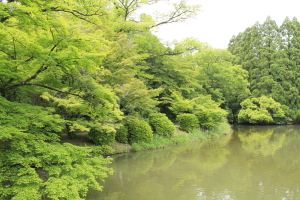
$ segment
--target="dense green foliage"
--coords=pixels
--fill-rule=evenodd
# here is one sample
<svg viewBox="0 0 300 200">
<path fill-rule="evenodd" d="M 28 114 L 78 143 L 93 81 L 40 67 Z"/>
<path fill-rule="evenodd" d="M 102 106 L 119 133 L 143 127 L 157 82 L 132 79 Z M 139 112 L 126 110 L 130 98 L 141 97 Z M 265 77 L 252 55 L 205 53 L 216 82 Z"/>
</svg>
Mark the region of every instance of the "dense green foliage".
<svg viewBox="0 0 300 200">
<path fill-rule="evenodd" d="M 249 84 L 247 80 L 248 76 L 248 72 L 246 70 L 242 69 L 240 65 L 233 65 L 231 61 L 234 57 L 231 53 L 226 50 L 218 49 L 214 49 L 206 48 L 194 54 L 190 59 L 198 65 L 200 73 L 198 77 L 202 86 L 211 96 L 214 101 L 218 102 L 220 106 L 228 111 L 228 118 L 230 122 L 236 121 L 236 116 L 240 107 L 240 103 L 249 96 L 250 93 L 248 87 Z"/>
<path fill-rule="evenodd" d="M 147 122 L 136 117 L 129 116 L 126 120 L 125 126 L 127 126 L 129 134 L 128 135 L 128 140 L 130 144 L 135 143 L 144 142 L 148 143 L 152 142 L 153 138 L 153 132 L 150 125 Z"/>
<path fill-rule="evenodd" d="M 257 23 L 231 39 L 228 49 L 235 56 L 234 63 L 239 64 L 249 72 L 249 77 L 250 89 L 253 97 L 257 97 L 266 96 L 271 97 L 282 105 L 288 120 L 296 122 L 299 118 L 297 113 L 300 108 L 299 90 L 300 86 L 299 71 L 299 58 L 300 48 L 299 44 L 300 36 L 300 23 L 295 17 L 290 21 L 287 17 L 280 27 L 278 26 L 275 21 L 268 17 L 265 22 L 261 24 Z"/>
<path fill-rule="evenodd" d="M 128 127 L 125 125 L 121 125 L 117 130 L 115 138 L 116 141 L 122 143 L 127 144 L 128 142 Z"/>
<path fill-rule="evenodd" d="M 227 115 L 228 114 L 226 110 L 220 108 L 218 103 L 212 100 L 210 95 L 199 95 L 198 97 L 191 99 L 185 99 L 180 95 L 176 94 L 178 93 L 174 93 L 170 96 L 172 97 L 172 102 L 171 100 L 172 105 L 170 108 L 171 111 L 176 114 L 184 114 L 188 113 L 196 115 L 198 119 L 198 122 L 202 128 L 210 128 L 215 127 L 222 122 L 223 122 Z"/>
<path fill-rule="evenodd" d="M 109 126 L 102 126 L 95 128 L 96 127 L 91 128 L 91 129 L 88 134 L 89 139 L 90 139 L 97 145 L 113 145 L 115 140 L 116 132 L 117 131 L 113 128 Z"/>
<path fill-rule="evenodd" d="M 167 137 L 171 138 L 174 134 L 175 130 L 175 127 L 173 123 L 168 118 L 165 114 L 161 113 L 153 113 L 149 115 L 149 123 L 151 126 L 155 134 L 156 134 Z"/>
<path fill-rule="evenodd" d="M 196 115 L 187 113 L 178 115 L 177 116 L 176 120 L 180 127 L 178 127 L 182 130 L 189 132 L 193 131 L 194 129 L 198 129 L 200 128 L 199 121 Z"/>
<path fill-rule="evenodd" d="M 219 124 L 219 126 L 213 128 L 209 131 L 204 130 L 196 129 L 189 133 L 184 133 L 178 130 L 176 130 L 176 134 L 171 138 L 167 138 L 162 136 L 156 135 L 154 135 L 154 138 L 152 143 L 147 143 L 143 142 L 139 143 L 133 143 L 130 149 L 130 151 L 138 151 L 151 149 L 164 148 L 165 146 L 177 144 L 181 144 L 189 142 L 194 142 L 199 141 L 205 139 L 217 137 L 226 134 L 230 134 L 232 131 L 231 126 L 226 122 L 222 122 L 224 123 Z"/>
<path fill-rule="evenodd" d="M 202 97 L 198 98 L 196 102 L 197 104 L 197 108 L 194 113 L 197 116 L 201 127 L 206 128 L 210 128 L 218 126 L 219 124 L 223 122 L 227 115 L 227 111 L 220 108 L 217 103 L 216 103 L 208 96 L 204 97 Z"/>
<path fill-rule="evenodd" d="M 79 199 L 87 193 L 88 186 L 97 189 L 102 189 L 96 179 L 103 180 L 106 176 L 106 172 L 110 171 L 106 166 L 109 162 L 109 160 L 91 154 L 92 150 L 88 148 L 78 147 L 67 143 L 63 144 L 58 143 L 61 132 L 65 121 L 58 115 L 51 114 L 51 109 L 8 101 L 0 96 L 0 152 L 0 195 L 1 199 L 35 199 L 48 198 L 55 199 L 65 197 L 68 199 Z"/>
<path fill-rule="evenodd" d="M 269 18 L 263 25 L 257 24 L 232 39 L 228 50 L 214 49 L 192 38 L 176 41 L 167 47 L 150 31 L 164 24 L 184 21 L 198 13 L 200 6 L 190 5 L 183 0 L 173 4 L 165 0 L 170 6 L 170 12 L 150 15 L 138 12 L 139 8 L 152 5 L 161 1 L 128 0 L 69 0 L 65 1 L 11 0 L 0 2 L 0 153 L 0 199 L 83 199 L 89 187 L 101 190 L 101 186 L 95 181 L 103 179 L 110 170 L 107 166 L 109 160 L 97 155 L 110 153 L 115 140 L 122 143 L 151 145 L 153 140 L 164 137 L 172 141 L 179 141 L 181 136 L 174 136 L 174 122 L 178 123 L 181 129 L 190 132 L 204 131 L 199 129 L 213 129 L 229 121 L 247 123 L 283 123 L 300 120 L 299 103 L 299 29 L 300 25 L 296 19 L 292 21 L 286 20 L 280 28 Z M 78 147 L 61 141 L 62 135 L 66 134 L 71 138 L 75 138 L 78 132 L 88 132 L 89 139 L 101 148 Z"/>
<path fill-rule="evenodd" d="M 151 75 L 145 72 L 148 67 L 146 60 L 151 56 L 141 44 L 148 39 L 141 35 L 151 35 L 150 29 L 165 24 L 180 21 L 184 21 L 195 14 L 200 8 L 196 5 L 187 5 L 184 0 L 174 4 L 173 10 L 158 17 L 142 14 L 135 18 L 135 11 L 140 7 L 157 1 L 132 0 L 128 1 L 118 0 L 114 1 L 106 0 L 101 1 L 85 0 L 50 1 L 22 0 L 11 1 L 0 1 L 0 145 L 0 199 L 28 200 L 39 199 L 83 199 L 89 187 L 101 191 L 101 187 L 96 180 L 102 180 L 110 170 L 106 167 L 110 161 L 96 154 L 109 151 L 107 144 L 111 145 L 114 141 L 115 128 L 119 127 L 124 115 L 135 114 L 146 116 L 155 109 L 159 110 L 157 97 L 162 90 L 147 84 L 146 80 L 153 79 Z M 71 138 L 76 137 L 76 132 L 90 132 L 90 138 L 97 144 L 103 145 L 101 150 L 79 147 L 60 141 L 62 134 L 66 133 Z M 137 130 L 128 121 L 128 128 L 131 134 L 130 141 L 152 141 L 151 127 L 144 121 L 139 121 Z"/>
<path fill-rule="evenodd" d="M 283 124 L 285 119 L 285 114 L 281 107 L 280 103 L 279 103 L 275 101 L 270 97 L 262 96 L 258 98 L 255 98 L 247 99 L 241 103 L 242 108 L 239 113 L 238 115 L 238 119 L 239 123 L 265 124 L 270 123 Z"/>
</svg>

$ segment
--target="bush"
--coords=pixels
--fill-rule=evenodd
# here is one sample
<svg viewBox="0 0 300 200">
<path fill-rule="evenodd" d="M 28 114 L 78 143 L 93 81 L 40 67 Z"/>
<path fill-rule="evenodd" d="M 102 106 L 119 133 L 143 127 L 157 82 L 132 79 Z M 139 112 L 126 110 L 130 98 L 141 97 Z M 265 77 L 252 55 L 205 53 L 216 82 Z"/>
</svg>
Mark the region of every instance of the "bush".
<svg viewBox="0 0 300 200">
<path fill-rule="evenodd" d="M 242 108 L 239 112 L 238 117 L 238 122 L 240 123 L 261 124 L 283 124 L 285 120 L 285 114 L 284 110 L 281 109 L 282 105 L 274 100 L 273 98 L 264 96 L 262 96 L 258 98 L 253 98 L 244 100 L 241 104 Z"/>
<path fill-rule="evenodd" d="M 128 128 L 125 124 L 123 125 L 117 130 L 115 140 L 118 142 L 126 144 L 128 143 Z"/>
<path fill-rule="evenodd" d="M 198 129 L 200 128 L 199 121 L 196 115 L 187 113 L 183 114 L 177 115 L 176 121 L 180 127 L 180 129 L 185 131 L 190 132 L 194 130 L 194 129 Z"/>
<path fill-rule="evenodd" d="M 212 110 L 206 109 L 204 110 L 195 112 L 196 117 L 197 116 L 199 123 L 201 126 L 201 128 L 208 129 L 210 129 L 214 127 L 218 126 L 219 123 L 221 123 L 222 118 L 216 116 L 217 114 L 217 112 L 212 112 Z M 223 116 L 221 115 L 220 115 L 221 117 Z"/>
<path fill-rule="evenodd" d="M 128 140 L 130 144 L 142 142 L 151 143 L 153 139 L 153 132 L 150 125 L 145 121 L 137 118 L 135 117 L 128 117 L 126 120 L 125 125 L 128 129 Z"/>
<path fill-rule="evenodd" d="M 170 121 L 166 115 L 162 113 L 153 113 L 149 115 L 149 120 L 150 124 L 154 131 L 154 133 L 159 135 L 171 138 L 174 134 L 175 128 L 174 124 Z"/>
<path fill-rule="evenodd" d="M 109 145 L 109 146 L 114 144 L 115 139 L 116 131 L 115 129 L 109 126 L 102 126 L 100 127 L 95 127 L 91 128 L 90 132 L 88 134 L 89 139 L 93 141 L 96 145 Z"/>
<path fill-rule="evenodd" d="M 199 121 L 200 127 L 206 129 L 210 129 L 214 127 L 216 127 L 227 117 L 228 113 L 227 111 L 219 107 L 215 102 L 210 102 L 213 100 L 207 100 L 207 102 L 202 104 L 202 101 L 201 101 L 197 104 L 197 108 L 193 114 L 195 114 L 197 117 Z"/>
</svg>

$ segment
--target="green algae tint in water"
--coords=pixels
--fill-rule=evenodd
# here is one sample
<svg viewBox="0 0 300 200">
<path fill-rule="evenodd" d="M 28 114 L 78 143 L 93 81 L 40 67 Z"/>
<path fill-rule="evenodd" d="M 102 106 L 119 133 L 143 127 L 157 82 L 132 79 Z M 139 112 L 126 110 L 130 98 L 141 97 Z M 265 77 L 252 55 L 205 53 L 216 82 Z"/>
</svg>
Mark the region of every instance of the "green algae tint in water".
<svg viewBox="0 0 300 200">
<path fill-rule="evenodd" d="M 229 199 L 242 200 L 255 200 L 259 199 L 264 200 L 291 200 L 300 199 L 300 126 L 239 126 L 234 128 L 234 132 L 232 135 L 206 141 L 184 145 L 170 147 L 163 149 L 152 151 L 146 151 L 115 156 L 112 166 L 115 170 L 114 175 L 108 177 L 105 183 L 101 183 L 104 187 L 102 192 L 94 191 L 90 191 L 87 198 L 89 200 L 210 200 L 225 200 Z"/>
</svg>

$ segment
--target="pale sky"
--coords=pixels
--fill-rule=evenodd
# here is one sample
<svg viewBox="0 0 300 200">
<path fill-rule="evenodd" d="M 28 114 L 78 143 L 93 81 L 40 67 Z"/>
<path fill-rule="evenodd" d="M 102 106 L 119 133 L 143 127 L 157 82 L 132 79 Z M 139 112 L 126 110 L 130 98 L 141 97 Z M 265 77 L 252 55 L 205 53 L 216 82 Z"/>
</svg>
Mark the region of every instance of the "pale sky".
<svg viewBox="0 0 300 200">
<path fill-rule="evenodd" d="M 281 25 L 283 21 L 286 17 L 292 18 L 295 17 L 300 21 L 300 0 L 191 0 L 188 2 L 195 4 L 200 4 L 203 11 L 198 14 L 197 19 L 190 19 L 184 23 L 175 23 L 161 26 L 155 34 L 164 42 L 176 40 L 181 40 L 188 37 L 198 38 L 199 41 L 207 43 L 214 48 L 226 48 L 232 36 L 244 31 L 247 27 L 251 27 L 257 21 L 262 23 L 266 20 L 267 16 L 276 21 L 277 25 Z"/>
</svg>

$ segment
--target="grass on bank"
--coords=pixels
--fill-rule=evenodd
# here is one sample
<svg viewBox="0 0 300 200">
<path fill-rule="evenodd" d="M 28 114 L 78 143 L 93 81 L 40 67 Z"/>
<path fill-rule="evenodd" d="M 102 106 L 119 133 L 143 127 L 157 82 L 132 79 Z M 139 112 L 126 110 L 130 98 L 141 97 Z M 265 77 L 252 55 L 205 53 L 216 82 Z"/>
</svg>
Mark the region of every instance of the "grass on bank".
<svg viewBox="0 0 300 200">
<path fill-rule="evenodd" d="M 212 138 L 226 134 L 229 134 L 231 131 L 231 126 L 227 123 L 222 123 L 217 127 L 210 130 L 206 130 L 196 129 L 188 133 L 183 131 L 180 131 L 177 127 L 176 129 L 174 137 L 170 138 L 165 138 L 158 135 L 155 135 L 152 143 L 133 143 L 131 146 L 130 151 L 138 151 L 162 148 L 166 146 L 173 145 L 181 144 L 189 142 L 194 142 L 206 139 L 208 139 Z"/>
<path fill-rule="evenodd" d="M 147 143 L 143 142 L 137 143 L 133 143 L 132 145 L 119 143 L 115 142 L 116 143 L 112 146 L 105 145 L 101 146 L 95 146 L 87 137 L 87 133 L 76 136 L 78 137 L 74 140 L 69 140 L 66 136 L 63 138 L 63 142 L 68 142 L 80 146 L 85 146 L 91 148 L 93 154 L 98 155 L 100 154 L 105 156 L 122 153 L 131 152 L 154 149 L 163 148 L 167 146 L 181 144 L 189 142 L 193 142 L 200 141 L 205 139 L 209 139 L 223 135 L 231 133 L 231 126 L 227 122 L 223 122 L 217 127 L 210 130 L 196 129 L 188 133 L 184 131 L 182 131 L 176 126 L 175 134 L 172 138 L 168 138 L 157 135 L 154 136 L 152 143 Z"/>
<path fill-rule="evenodd" d="M 194 142 L 206 139 L 208 139 L 231 133 L 231 126 L 226 122 L 224 122 L 217 127 L 210 130 L 206 130 L 200 129 L 194 130 L 188 133 L 184 131 L 179 130 L 177 126 L 173 137 L 171 138 L 167 138 L 157 135 L 155 135 L 153 140 L 152 143 L 148 143 L 142 142 L 138 143 L 134 143 L 131 145 L 125 144 L 115 143 L 115 145 L 110 149 L 106 147 L 106 152 L 104 151 L 102 152 L 106 155 L 108 155 L 129 152 L 133 152 L 145 150 L 149 150 L 154 149 L 163 148 L 166 146 L 181 144 L 189 142 Z"/>
</svg>

